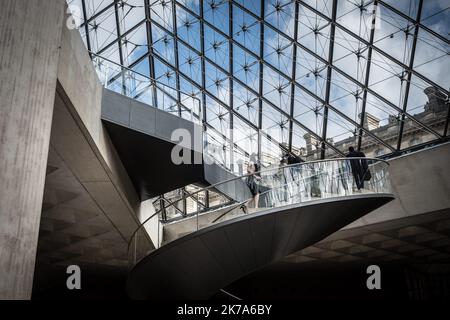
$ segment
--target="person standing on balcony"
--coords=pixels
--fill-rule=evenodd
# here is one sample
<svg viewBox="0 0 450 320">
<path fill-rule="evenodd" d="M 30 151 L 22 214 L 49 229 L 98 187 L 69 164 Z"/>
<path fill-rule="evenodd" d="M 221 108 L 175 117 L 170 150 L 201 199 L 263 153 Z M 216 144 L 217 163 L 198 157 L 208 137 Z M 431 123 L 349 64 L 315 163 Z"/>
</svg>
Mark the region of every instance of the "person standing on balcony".
<svg viewBox="0 0 450 320">
<path fill-rule="evenodd" d="M 300 157 L 294 154 L 290 153 L 285 153 L 282 159 L 282 160 L 283 165 L 285 165 L 289 166 L 288 170 L 286 170 L 289 174 L 289 178 L 285 181 L 289 180 L 294 183 L 290 183 L 290 190 L 291 188 L 293 194 L 297 194 L 300 192 L 299 188 L 300 184 L 301 168 L 300 163 L 305 162 Z"/>
<path fill-rule="evenodd" d="M 258 171 L 258 167 L 256 163 L 250 162 L 247 167 L 247 173 L 248 175 L 246 179 L 246 183 L 249 188 L 253 198 L 249 203 L 253 201 L 254 203 L 254 207 L 257 208 L 259 207 L 259 201 L 260 187 L 259 185 L 261 178 Z"/>
<path fill-rule="evenodd" d="M 368 171 L 368 167 L 367 160 L 363 159 L 364 157 L 365 159 L 365 154 L 363 152 L 359 151 L 355 151 L 354 147 L 350 145 L 349 149 L 349 153 L 345 157 L 352 158 L 359 158 L 357 159 L 350 159 L 350 164 L 353 176 L 358 190 L 364 188 L 364 183 L 366 172 Z"/>
</svg>

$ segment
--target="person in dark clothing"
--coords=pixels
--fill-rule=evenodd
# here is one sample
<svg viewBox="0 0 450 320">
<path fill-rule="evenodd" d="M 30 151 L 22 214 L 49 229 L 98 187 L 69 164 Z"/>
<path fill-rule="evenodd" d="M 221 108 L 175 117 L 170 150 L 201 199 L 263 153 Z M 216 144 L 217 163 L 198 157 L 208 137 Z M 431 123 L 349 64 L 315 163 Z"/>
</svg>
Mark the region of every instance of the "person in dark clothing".
<svg viewBox="0 0 450 320">
<path fill-rule="evenodd" d="M 291 180 L 294 183 L 290 183 L 290 189 L 293 194 L 299 193 L 300 179 L 302 171 L 302 166 L 298 164 L 306 162 L 298 156 L 294 154 L 290 153 L 285 153 L 282 158 L 280 166 L 287 165 L 290 167 L 284 172 L 290 177 L 286 179 L 286 183 Z M 288 186 L 286 185 L 286 191 L 288 190 Z M 286 194 L 287 196 L 287 191 Z"/>
<path fill-rule="evenodd" d="M 246 179 L 246 183 L 249 188 L 253 198 L 248 203 L 248 204 L 253 201 L 255 209 L 259 207 L 259 201 L 260 187 L 259 182 L 260 184 L 261 178 L 260 174 L 257 170 L 258 167 L 257 164 L 250 162 L 247 168 L 247 173 L 248 175 Z"/>
<path fill-rule="evenodd" d="M 297 164 L 304 162 L 299 156 L 293 154 L 287 153 L 283 155 L 282 161 L 285 161 L 288 165 Z"/>
<path fill-rule="evenodd" d="M 350 162 L 352 173 L 358 190 L 364 188 L 364 181 L 366 177 L 365 177 L 368 172 L 368 165 L 367 160 L 363 159 L 351 159 Z M 349 152 L 346 156 L 346 157 L 351 158 L 365 158 L 365 154 L 364 153 L 359 151 L 355 151 L 354 147 L 350 146 L 348 150 L 349 150 Z"/>
</svg>

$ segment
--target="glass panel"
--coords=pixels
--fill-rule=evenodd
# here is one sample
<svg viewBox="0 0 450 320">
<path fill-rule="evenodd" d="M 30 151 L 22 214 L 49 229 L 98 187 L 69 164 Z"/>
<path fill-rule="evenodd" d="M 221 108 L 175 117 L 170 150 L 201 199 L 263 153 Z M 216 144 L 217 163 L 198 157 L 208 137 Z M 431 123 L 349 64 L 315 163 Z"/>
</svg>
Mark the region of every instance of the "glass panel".
<svg viewBox="0 0 450 320">
<path fill-rule="evenodd" d="M 155 26 L 152 26 L 153 47 L 153 51 L 159 56 L 163 58 L 163 60 L 175 66 L 174 42 L 173 38 L 165 31 Z"/>
<path fill-rule="evenodd" d="M 328 112 L 327 135 L 327 142 L 332 145 L 343 153 L 347 153 L 350 146 L 357 147 L 358 135 L 359 133 L 355 125 L 344 118 L 334 111 L 330 109 Z"/>
<path fill-rule="evenodd" d="M 382 144 L 371 136 L 365 132 L 363 132 L 362 137 L 361 151 L 368 157 L 380 157 L 386 154 L 388 154 L 393 151 L 392 150 Z M 392 134 L 396 134 L 395 138 L 393 142 L 397 143 L 396 142 L 398 138 L 399 121 L 397 124 L 390 128 L 391 130 L 392 128 Z"/>
<path fill-rule="evenodd" d="M 275 33 L 272 29 L 268 28 L 265 30 L 264 53 L 264 59 L 268 62 L 273 66 L 283 73 L 288 76 L 292 76 L 292 66 L 293 60 L 292 55 L 293 47 L 291 42 L 286 38 L 276 31 Z"/>
<path fill-rule="evenodd" d="M 385 7 L 381 5 L 379 7 L 379 18 L 375 29 L 374 38 L 374 44 L 379 48 L 388 53 L 393 57 L 404 64 L 409 65 L 414 34 L 414 23 L 401 17 Z"/>
<path fill-rule="evenodd" d="M 233 156 L 234 168 L 234 172 L 239 175 L 242 175 L 246 173 L 246 166 L 249 162 L 251 157 L 254 158 L 258 153 L 258 135 L 257 130 L 250 126 L 239 118 L 235 116 L 233 119 L 233 135 L 234 149 Z"/>
<path fill-rule="evenodd" d="M 219 65 L 225 70 L 229 71 L 229 44 L 228 40 L 217 32 L 205 25 L 205 55 L 214 62 Z"/>
<path fill-rule="evenodd" d="M 201 90 L 196 85 L 192 84 L 192 82 L 180 75 L 180 90 L 182 91 L 180 94 L 180 108 L 182 117 L 189 120 L 192 116 L 199 120 L 203 116 L 200 114 L 201 110 L 201 97 L 202 99 Z M 192 109 L 192 114 L 190 113 Z"/>
<path fill-rule="evenodd" d="M 322 58 L 326 60 L 328 59 L 329 46 L 330 40 L 330 24 L 328 20 L 324 19 L 304 6 L 300 5 L 299 9 L 298 32 L 297 41 L 308 49 Z"/>
<path fill-rule="evenodd" d="M 332 9 L 333 5 L 332 0 L 303 0 L 302 2 L 306 3 L 312 7 L 312 8 L 321 13 L 329 17 L 331 17 L 332 13 Z"/>
<path fill-rule="evenodd" d="M 178 0 L 178 3 L 181 4 L 190 10 L 197 14 L 200 14 L 200 0 Z"/>
<path fill-rule="evenodd" d="M 291 89 L 291 83 L 288 79 L 272 69 L 268 66 L 264 66 L 263 83 L 263 93 L 264 97 L 276 106 L 287 113 L 290 113 Z"/>
<path fill-rule="evenodd" d="M 428 131 L 424 128 L 418 124 L 409 117 L 405 117 L 404 124 L 403 134 L 402 138 L 401 149 L 404 149 L 416 146 L 417 145 L 429 142 L 436 139 L 436 136 Z"/>
<path fill-rule="evenodd" d="M 362 105 L 363 91 L 361 87 L 356 84 L 352 81 L 348 79 L 336 72 L 332 72 L 332 77 L 330 93 L 330 104 L 355 122 L 359 123 L 359 115 L 362 110 Z"/>
<path fill-rule="evenodd" d="M 230 163 L 229 152 L 229 144 L 224 136 L 213 129 L 212 128 L 208 128 L 204 136 L 205 139 L 204 146 L 205 153 L 210 157 L 217 163 L 221 164 L 227 168 L 229 168 Z"/>
<path fill-rule="evenodd" d="M 406 111 L 414 118 L 430 127 L 439 134 L 443 135 L 449 106 L 448 103 L 448 94 L 415 76 L 412 76 L 407 107 Z"/>
<path fill-rule="evenodd" d="M 352 32 L 365 40 L 369 40 L 370 35 L 370 31 L 372 27 L 373 11 L 374 11 L 373 0 L 363 0 L 353 1 L 343 0 L 339 0 L 337 8 L 337 22 Z"/>
<path fill-rule="evenodd" d="M 150 1 L 150 8 L 151 10 L 150 15 L 152 20 L 163 27 L 170 31 L 173 31 L 173 13 L 172 0 L 157 0 L 155 1 Z"/>
<path fill-rule="evenodd" d="M 450 60 L 449 56 L 450 52 L 450 44 L 442 41 L 420 28 L 418 35 L 415 59 L 414 60 L 414 70 L 420 73 L 438 85 L 446 89 L 449 89 L 450 79 Z"/>
<path fill-rule="evenodd" d="M 190 14 L 179 6 L 177 6 L 177 12 L 176 10 L 177 18 L 177 33 L 178 37 L 197 50 L 200 50 L 201 46 L 200 39 L 200 22 L 194 16 Z"/>
<path fill-rule="evenodd" d="M 149 79 L 149 70 L 148 59 L 144 59 L 138 64 L 133 67 L 133 70 L 137 72 L 136 74 L 130 73 L 130 82 L 128 86 L 130 85 L 133 87 L 128 88 L 128 96 L 129 96 L 137 100 L 150 105 L 153 105 L 153 87 Z M 138 75 L 139 72 L 142 75 Z"/>
<path fill-rule="evenodd" d="M 174 70 L 156 58 L 154 61 L 155 69 L 155 77 L 158 81 L 163 83 L 174 88 L 176 87 L 176 74 Z M 176 96 L 176 92 L 173 92 L 174 96 Z"/>
<path fill-rule="evenodd" d="M 91 46 L 93 52 L 97 53 L 101 50 L 115 41 L 117 41 L 117 34 L 116 23 L 115 10 L 113 6 L 104 12 L 88 23 L 89 35 Z"/>
<path fill-rule="evenodd" d="M 398 139 L 401 117 L 401 113 L 373 95 L 368 92 L 367 97 L 364 122 L 364 128 L 394 148 L 396 148 Z M 382 154 L 387 153 L 388 153 L 389 149 L 382 146 L 375 140 L 369 137 L 366 138 L 370 140 L 367 143 L 373 144 L 373 156 L 380 156 L 381 153 L 377 151 L 377 146 L 380 145 L 380 148 L 384 150 Z M 364 146 L 367 151 L 370 146 Z M 364 134 L 363 139 L 363 144 L 366 137 Z"/>
<path fill-rule="evenodd" d="M 259 62 L 254 56 L 242 49 L 234 43 L 233 48 L 233 75 L 255 91 L 259 91 Z"/>
<path fill-rule="evenodd" d="M 369 80 L 369 88 L 375 91 L 382 96 L 401 109 L 403 107 L 404 91 L 406 84 L 407 76 L 407 72 L 400 66 L 378 53 L 373 51 L 371 63 L 371 70 Z"/>
<path fill-rule="evenodd" d="M 335 66 L 361 83 L 364 84 L 368 57 L 367 59 L 368 48 L 360 41 L 352 37 L 341 29 L 336 27 L 335 42 L 333 61 Z"/>
<path fill-rule="evenodd" d="M 318 59 L 304 50 L 297 48 L 297 58 L 296 62 L 297 66 L 296 73 L 296 79 L 297 83 L 308 90 L 321 99 L 325 99 L 325 92 L 327 81 L 327 68 L 326 64 L 322 62 Z"/>
<path fill-rule="evenodd" d="M 194 81 L 199 85 L 201 85 L 201 59 L 199 55 L 194 51 L 180 43 L 178 43 L 178 50 L 179 68 L 182 73 Z"/>
<path fill-rule="evenodd" d="M 262 168 L 268 168 L 274 166 L 278 166 L 282 157 L 285 152 L 280 146 L 279 144 L 268 137 L 262 134 L 261 134 L 260 138 L 261 142 L 261 155 L 260 159 Z"/>
<path fill-rule="evenodd" d="M 440 0 L 436 1 L 423 1 L 422 13 L 421 18 L 421 23 L 444 37 L 448 40 L 450 39 L 450 26 L 448 22 L 450 19 L 450 6 L 448 1 L 444 0 Z"/>
<path fill-rule="evenodd" d="M 294 123 L 293 125 L 292 138 L 292 152 L 303 160 L 308 161 L 319 159 L 321 154 L 321 147 L 320 139 L 309 132 L 305 130 L 298 125 Z"/>
<path fill-rule="evenodd" d="M 113 1 L 111 0 L 85 0 L 86 9 L 86 13 L 88 17 L 90 17 L 107 8 L 113 6 Z"/>
<path fill-rule="evenodd" d="M 396 0 L 385 0 L 383 1 L 398 10 L 414 19 L 417 17 L 418 6 L 420 0 L 404 0 L 400 1 Z M 425 6 L 425 2 L 426 3 L 431 1 L 423 1 L 423 6 Z"/>
<path fill-rule="evenodd" d="M 243 116 L 253 124 L 258 125 L 259 119 L 258 115 L 259 113 L 259 101 L 258 97 L 249 90 L 243 86 L 234 81 L 233 86 L 233 107 L 239 114 Z"/>
<path fill-rule="evenodd" d="M 268 0 L 266 2 L 265 17 L 266 21 L 273 25 L 279 30 L 292 38 L 294 35 L 294 26 L 295 20 L 294 5 L 294 1 L 290 0 Z"/>
<path fill-rule="evenodd" d="M 204 19 L 213 25 L 221 31 L 229 35 L 229 5 L 227 1 L 219 0 L 204 0 Z"/>
<path fill-rule="evenodd" d="M 242 10 L 234 4 L 233 9 L 233 39 L 238 42 L 246 48 L 256 54 L 259 54 L 260 44 L 260 25 L 258 21 L 249 14 Z"/>
<path fill-rule="evenodd" d="M 93 59 L 100 81 L 108 88 L 185 118 L 201 121 L 199 99 L 206 95 L 207 124 L 228 139 L 234 138 L 227 130 L 236 119 L 239 127 L 257 131 L 261 125 L 263 133 L 273 126 L 277 128 L 265 141 L 278 151 L 270 163 L 287 149 L 304 155 L 313 160 L 321 154 L 323 128 L 328 125 L 328 141 L 344 153 L 349 143 L 356 143 L 361 123 L 370 134 L 362 132 L 362 150 L 373 156 L 387 155 L 397 147 L 399 130 L 405 105 L 407 81 L 411 77 L 405 112 L 405 136 L 401 147 L 405 149 L 439 139 L 444 133 L 448 112 L 450 69 L 449 21 L 450 7 L 447 1 L 422 1 L 422 12 L 418 12 L 419 0 L 385 1 L 364 0 L 285 0 L 247 1 L 203 0 L 203 12 L 200 12 L 200 0 L 150 0 L 147 9 L 143 0 L 113 1 L 109 0 L 85 0 L 88 32 L 83 25 L 78 29 L 85 44 L 97 55 Z M 241 155 L 236 142 L 227 141 L 229 162 L 234 158 L 249 162 L 245 149 Z M 67 0 L 80 24 L 84 19 L 81 0 Z M 366 79 L 368 64 L 368 43 L 372 29 L 374 36 L 369 78 Z M 334 45 L 331 79 L 327 79 L 329 46 Z M 325 157 L 336 157 L 342 154 L 332 147 L 325 147 Z M 325 102 L 340 112 L 330 112 L 328 119 L 323 118 Z M 364 84 L 368 79 L 367 97 L 363 116 Z M 416 25 L 418 29 L 416 52 L 412 52 Z M 333 3 L 337 4 L 337 19 L 332 21 Z M 149 79 L 152 74 L 162 84 L 155 86 Z M 332 23 L 335 27 L 334 42 L 330 41 Z M 146 9 L 150 10 L 150 20 L 146 21 Z M 407 70 L 413 57 L 413 71 Z M 270 160 L 268 146 L 264 158 Z M 420 13 L 420 24 L 413 23 Z M 261 99 L 265 103 L 259 116 Z M 292 40 L 296 28 L 298 39 Z M 298 5 L 298 21 L 294 16 Z M 325 100 L 329 88 L 329 102 Z M 417 133 L 411 141 L 412 131 Z M 174 14 L 177 27 L 174 31 Z M 116 8 L 119 27 L 117 31 Z"/>
<path fill-rule="evenodd" d="M 295 88 L 294 103 L 294 118 L 313 132 L 316 136 L 321 137 L 324 120 L 324 108 L 322 103 L 312 97 L 299 87 L 297 85 Z"/>
<path fill-rule="evenodd" d="M 229 110 L 224 106 L 211 98 L 207 95 L 206 103 L 207 109 L 206 107 L 207 118 L 208 124 L 224 136 L 229 138 L 230 133 L 229 132 L 230 128 L 229 123 L 230 123 L 229 119 L 230 115 L 229 114 Z"/>
<path fill-rule="evenodd" d="M 129 30 L 145 20 L 145 11 L 141 9 L 144 7 L 144 0 L 128 0 L 119 3 L 118 8 L 118 14 L 120 29 L 122 35 L 129 31 Z M 145 34 L 140 42 L 146 41 L 146 34 Z"/>
<path fill-rule="evenodd" d="M 130 66 L 137 60 L 148 53 L 146 24 L 142 22 L 142 24 L 127 35 L 123 37 L 121 43 L 124 62 L 125 66 Z"/>
<path fill-rule="evenodd" d="M 211 94 L 219 99 L 225 104 L 229 105 L 229 80 L 228 76 L 210 63 L 206 62 L 206 88 Z"/>
<path fill-rule="evenodd" d="M 260 8 L 261 1 L 255 0 L 250 1 L 246 0 L 235 0 L 234 2 L 238 3 L 247 9 L 251 11 L 255 14 L 259 16 L 261 15 L 261 6 Z"/>
<path fill-rule="evenodd" d="M 267 103 L 263 102 L 262 128 L 265 133 L 279 143 L 288 146 L 289 138 L 289 119 L 278 111 L 271 107 Z"/>
</svg>

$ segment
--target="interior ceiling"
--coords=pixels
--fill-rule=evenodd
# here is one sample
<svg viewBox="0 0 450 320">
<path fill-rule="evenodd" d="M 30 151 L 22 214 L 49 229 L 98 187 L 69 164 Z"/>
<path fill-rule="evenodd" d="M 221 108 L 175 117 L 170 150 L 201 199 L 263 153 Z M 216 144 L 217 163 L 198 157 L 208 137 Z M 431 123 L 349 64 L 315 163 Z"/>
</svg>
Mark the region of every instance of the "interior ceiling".
<svg viewBox="0 0 450 320">
<path fill-rule="evenodd" d="M 42 265 L 48 264 L 65 266 L 73 264 L 82 265 L 90 264 L 123 267 L 127 265 L 127 257 L 126 253 L 127 245 L 125 241 L 102 212 L 94 201 L 52 147 L 50 147 L 48 161 L 41 218 L 37 257 L 37 270 Z"/>
<path fill-rule="evenodd" d="M 446 1 L 407 0 L 403 1 L 343 0 L 229 0 L 68 0 L 82 36 L 103 81 L 111 88 L 161 108 L 181 107 L 186 101 L 174 90 L 150 89 L 149 77 L 201 99 L 208 130 L 215 133 L 218 143 L 225 145 L 231 140 L 236 144 L 235 157 L 247 156 L 255 151 L 262 159 L 279 156 L 283 149 L 304 150 L 312 145 L 309 155 L 327 157 L 345 153 L 349 143 L 371 149 L 378 156 L 439 140 L 448 135 L 448 110 L 450 55 L 450 4 Z M 126 66 L 139 74 L 124 70 L 119 66 Z M 230 127 L 235 131 L 233 136 L 229 132 Z"/>
</svg>

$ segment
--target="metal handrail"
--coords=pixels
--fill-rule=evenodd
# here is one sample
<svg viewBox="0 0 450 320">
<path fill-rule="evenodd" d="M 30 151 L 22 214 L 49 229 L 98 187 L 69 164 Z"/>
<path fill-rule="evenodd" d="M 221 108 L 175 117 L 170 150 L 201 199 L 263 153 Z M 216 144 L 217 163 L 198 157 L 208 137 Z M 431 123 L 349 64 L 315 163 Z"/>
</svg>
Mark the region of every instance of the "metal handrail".
<svg viewBox="0 0 450 320">
<path fill-rule="evenodd" d="M 232 211 L 238 207 L 239 207 L 246 204 L 246 203 L 251 201 L 253 199 L 248 199 L 243 201 L 232 204 L 233 208 L 223 213 L 218 217 L 213 220 L 212 223 L 215 223 L 227 214 Z M 278 186 L 278 188 L 282 188 L 287 186 L 294 182 L 294 183 L 298 183 L 295 181 L 290 181 Z M 270 189 L 263 192 L 259 193 L 260 196 L 269 193 L 273 191 L 274 190 Z M 332 177 L 334 178 L 338 178 L 343 175 L 341 174 L 343 173 L 339 173 Z M 306 176 L 308 177 L 304 177 L 304 179 L 308 179 L 314 177 L 312 176 Z M 364 172 L 363 176 L 366 174 L 369 169 L 369 168 Z M 283 169 L 285 168 L 281 167 L 279 168 Z"/>
<path fill-rule="evenodd" d="M 201 192 L 207 190 L 211 189 L 223 184 L 242 179 L 253 175 L 283 169 L 304 166 L 322 162 L 358 160 L 372 160 L 378 162 L 382 162 L 388 166 L 390 165 L 387 161 L 380 159 L 376 158 L 356 157 L 346 157 L 344 158 L 339 158 L 323 159 L 305 162 L 288 165 L 268 169 L 235 177 L 222 181 L 201 189 L 197 190 L 189 195 L 190 196 Z M 139 227 L 133 232 L 128 243 L 128 252 L 135 236 L 140 229 L 151 219 L 162 211 L 162 209 L 161 208 L 141 223 Z M 189 196 L 185 196 L 174 202 L 182 201 L 189 197 Z"/>
</svg>

